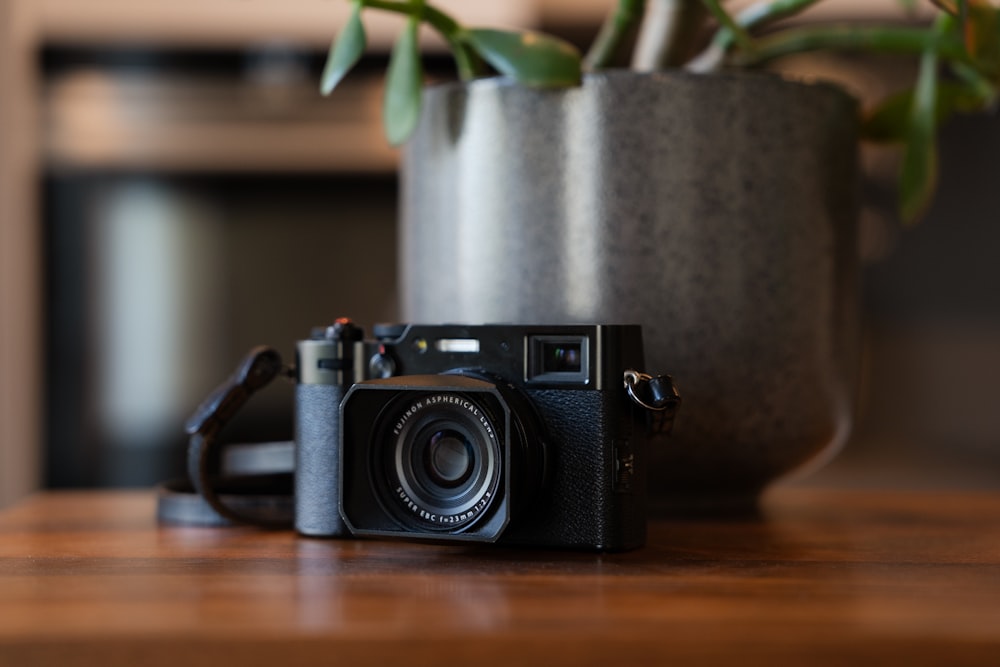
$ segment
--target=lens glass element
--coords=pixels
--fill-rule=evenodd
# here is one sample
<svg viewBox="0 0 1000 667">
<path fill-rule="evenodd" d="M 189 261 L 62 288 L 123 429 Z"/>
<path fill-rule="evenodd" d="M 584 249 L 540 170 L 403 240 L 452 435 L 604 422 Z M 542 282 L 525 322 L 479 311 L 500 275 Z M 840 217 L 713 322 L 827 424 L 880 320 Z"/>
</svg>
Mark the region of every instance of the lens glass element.
<svg viewBox="0 0 1000 667">
<path fill-rule="evenodd" d="M 465 435 L 452 429 L 446 429 L 437 432 L 432 436 L 429 445 L 426 449 L 426 467 L 429 475 L 438 486 L 445 487 L 456 487 L 468 479 L 474 469 L 474 448 Z"/>
</svg>

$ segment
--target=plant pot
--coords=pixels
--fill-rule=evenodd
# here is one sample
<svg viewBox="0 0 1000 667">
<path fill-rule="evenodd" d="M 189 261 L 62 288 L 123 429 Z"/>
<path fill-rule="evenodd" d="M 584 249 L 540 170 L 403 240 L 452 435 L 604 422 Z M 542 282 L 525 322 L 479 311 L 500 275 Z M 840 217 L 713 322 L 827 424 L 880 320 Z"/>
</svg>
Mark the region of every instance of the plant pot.
<svg viewBox="0 0 1000 667">
<path fill-rule="evenodd" d="M 421 123 L 404 156 L 401 225 L 401 293 L 403 316 L 410 322 L 637 322 L 643 325 L 648 370 L 673 374 L 684 399 L 672 437 L 655 445 L 650 480 L 652 501 L 660 505 L 730 505 L 750 502 L 767 484 L 790 471 L 832 456 L 850 430 L 858 358 L 857 159 L 857 110 L 855 100 L 832 86 L 792 83 L 768 74 L 739 73 L 705 76 L 676 73 L 610 72 L 588 76 L 579 89 L 531 90 L 498 78 L 427 89 Z"/>
</svg>

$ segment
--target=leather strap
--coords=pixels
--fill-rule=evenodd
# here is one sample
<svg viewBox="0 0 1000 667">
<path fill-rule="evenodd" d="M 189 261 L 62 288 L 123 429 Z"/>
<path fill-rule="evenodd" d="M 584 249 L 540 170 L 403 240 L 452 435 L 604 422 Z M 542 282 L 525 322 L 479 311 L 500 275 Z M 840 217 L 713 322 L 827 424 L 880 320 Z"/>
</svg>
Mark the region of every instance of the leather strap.
<svg viewBox="0 0 1000 667">
<path fill-rule="evenodd" d="M 291 493 L 278 493 L 282 488 L 291 488 L 291 483 L 273 479 L 269 481 L 258 477 L 245 488 L 239 488 L 238 484 L 224 485 L 217 490 L 218 497 L 225 506 L 233 509 L 241 515 L 259 517 L 274 525 L 290 526 L 294 519 L 294 502 Z M 196 491 L 188 479 L 182 478 L 164 482 L 157 487 L 157 519 L 161 524 L 209 527 L 230 526 L 235 523 L 221 515 Z"/>
<path fill-rule="evenodd" d="M 293 505 L 294 442 L 224 446 L 220 443 L 219 435 L 225 425 L 255 393 L 286 372 L 279 354 L 270 347 L 256 347 L 244 358 L 234 373 L 205 399 L 185 425 L 190 438 L 187 455 L 188 481 L 173 481 L 163 484 L 158 491 L 158 517 L 161 522 L 195 525 L 225 525 L 235 523 L 246 523 L 269 528 L 287 528 L 293 526 Z"/>
</svg>

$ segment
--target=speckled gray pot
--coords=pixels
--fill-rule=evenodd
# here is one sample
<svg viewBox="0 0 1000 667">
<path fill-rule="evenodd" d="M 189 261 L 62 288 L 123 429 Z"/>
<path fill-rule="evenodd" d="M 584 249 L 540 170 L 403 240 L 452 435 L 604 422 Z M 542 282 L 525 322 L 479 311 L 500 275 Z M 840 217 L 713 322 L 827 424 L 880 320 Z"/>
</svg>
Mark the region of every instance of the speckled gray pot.
<svg viewBox="0 0 1000 667">
<path fill-rule="evenodd" d="M 767 483 L 792 470 L 827 457 L 841 445 L 850 428 L 858 346 L 856 228 L 857 190 L 857 112 L 854 100 L 833 87 L 791 83 L 766 74 L 689 75 L 616 73 L 589 76 L 581 88 L 558 91 L 529 90 L 498 79 L 428 89 L 421 124 L 405 153 L 401 226 L 403 315 L 410 322 L 638 322 L 643 325 L 649 369 L 674 374 L 685 398 L 672 438 L 657 445 L 652 474 L 654 498 L 660 503 L 731 503 L 754 497 Z"/>
</svg>

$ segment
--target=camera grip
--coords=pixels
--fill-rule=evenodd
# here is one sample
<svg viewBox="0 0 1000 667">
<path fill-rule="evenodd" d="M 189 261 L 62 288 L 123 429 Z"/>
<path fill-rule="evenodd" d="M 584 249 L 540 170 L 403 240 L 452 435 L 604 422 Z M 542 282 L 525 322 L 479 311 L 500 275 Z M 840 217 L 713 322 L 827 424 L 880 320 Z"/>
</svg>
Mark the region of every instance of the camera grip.
<svg viewBox="0 0 1000 667">
<path fill-rule="evenodd" d="M 340 515 L 340 458 L 339 454 L 340 420 L 340 403 L 343 396 L 343 387 L 333 384 L 298 384 L 296 388 L 296 423 L 295 529 L 304 535 L 336 537 L 350 535 Z"/>
</svg>

